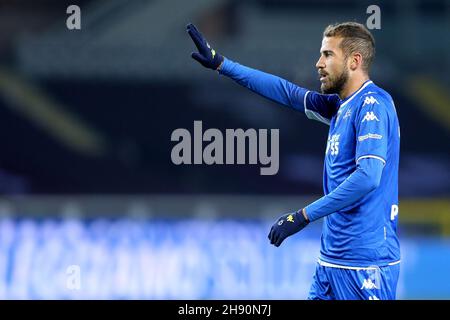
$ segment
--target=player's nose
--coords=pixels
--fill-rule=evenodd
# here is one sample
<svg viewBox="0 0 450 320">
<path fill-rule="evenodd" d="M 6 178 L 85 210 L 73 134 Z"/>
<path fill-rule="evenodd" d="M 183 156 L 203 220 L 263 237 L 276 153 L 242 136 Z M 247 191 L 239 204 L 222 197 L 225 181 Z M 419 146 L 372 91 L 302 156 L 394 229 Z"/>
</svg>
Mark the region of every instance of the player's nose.
<svg viewBox="0 0 450 320">
<path fill-rule="evenodd" d="M 317 69 L 324 68 L 325 68 L 325 64 L 323 59 L 322 58 L 321 56 L 316 63 L 316 65 L 315 65 Z"/>
</svg>

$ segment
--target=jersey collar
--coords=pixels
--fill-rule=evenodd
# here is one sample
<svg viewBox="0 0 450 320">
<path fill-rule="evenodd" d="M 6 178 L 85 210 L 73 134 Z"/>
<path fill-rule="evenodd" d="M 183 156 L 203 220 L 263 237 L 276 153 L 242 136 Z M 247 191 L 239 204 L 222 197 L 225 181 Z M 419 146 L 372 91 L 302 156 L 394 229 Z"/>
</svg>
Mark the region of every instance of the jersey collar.
<svg viewBox="0 0 450 320">
<path fill-rule="evenodd" d="M 366 80 L 363 84 L 358 90 L 348 97 L 343 100 L 341 100 L 340 108 L 344 107 L 347 103 L 348 103 L 357 95 L 365 88 L 370 84 L 373 83 L 372 80 Z"/>
</svg>

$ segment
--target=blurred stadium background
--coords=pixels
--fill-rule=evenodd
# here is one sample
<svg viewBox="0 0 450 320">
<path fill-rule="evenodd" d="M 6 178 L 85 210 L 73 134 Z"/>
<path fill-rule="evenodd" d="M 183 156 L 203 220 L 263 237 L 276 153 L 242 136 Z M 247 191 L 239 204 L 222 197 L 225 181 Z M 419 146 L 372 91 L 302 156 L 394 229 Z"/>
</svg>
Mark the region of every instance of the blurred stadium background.
<svg viewBox="0 0 450 320">
<path fill-rule="evenodd" d="M 318 254 L 321 222 L 316 222 L 277 249 L 269 245 L 266 236 L 273 220 L 282 213 L 301 207 L 322 195 L 322 168 L 327 128 L 295 112 L 272 103 L 197 65 L 189 56 L 194 47 L 184 30 L 187 22 L 195 22 L 218 51 L 234 60 L 284 77 L 303 86 L 318 90 L 315 67 L 323 30 L 330 23 L 348 20 L 366 23 L 368 5 L 375 4 L 381 8 L 381 30 L 373 30 L 377 43 L 377 55 L 371 78 L 394 95 L 401 126 L 400 206 L 399 227 L 402 249 L 402 266 L 398 292 L 399 299 L 450 299 L 450 164 L 449 160 L 450 90 L 450 2 L 445 0 L 382 1 L 284 0 L 132 0 L 88 0 L 67 2 L 55 0 L 1 0 L 0 7 L 0 189 L 0 299 L 304 299 L 308 292 Z M 170 159 L 172 131 L 178 128 L 192 129 L 194 120 L 202 120 L 205 128 L 280 128 L 280 172 L 274 176 L 260 176 L 258 166 L 174 166 Z M 66 29 L 67 5 L 76 3 L 81 9 L 81 31 Z"/>
</svg>

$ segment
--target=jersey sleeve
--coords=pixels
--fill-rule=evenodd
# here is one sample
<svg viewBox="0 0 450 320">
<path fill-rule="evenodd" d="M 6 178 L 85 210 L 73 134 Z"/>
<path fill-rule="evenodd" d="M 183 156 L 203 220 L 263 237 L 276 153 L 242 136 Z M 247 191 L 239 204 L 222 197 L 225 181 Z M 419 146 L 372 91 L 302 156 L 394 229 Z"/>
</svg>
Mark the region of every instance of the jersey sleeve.
<svg viewBox="0 0 450 320">
<path fill-rule="evenodd" d="M 362 106 L 358 114 L 355 118 L 356 135 L 357 139 L 356 144 L 356 162 L 365 158 L 374 158 L 379 160 L 386 164 L 387 156 L 388 139 L 389 129 L 389 106 L 380 96 L 366 96 L 362 102 Z"/>
<path fill-rule="evenodd" d="M 384 166 L 382 162 L 375 159 L 368 158 L 359 162 L 355 171 L 334 190 L 316 201 L 305 207 L 306 212 L 310 221 L 314 221 L 332 213 L 336 212 L 342 209 L 355 204 L 368 193 L 378 187 L 380 182 Z"/>
<path fill-rule="evenodd" d="M 336 112 L 339 99 L 338 95 L 326 95 L 305 89 L 277 76 L 244 66 L 229 59 L 225 58 L 219 73 L 230 78 L 239 84 L 264 97 L 286 106 L 300 111 L 304 111 L 307 117 L 324 123 L 329 125 L 332 117 Z"/>
<path fill-rule="evenodd" d="M 307 91 L 304 98 L 304 103 L 305 113 L 308 118 L 319 121 L 328 125 L 330 125 L 331 118 L 334 116 L 338 108 L 339 103 L 339 99 L 338 95 L 332 94 L 321 94 L 317 92 L 311 91 Z"/>
</svg>

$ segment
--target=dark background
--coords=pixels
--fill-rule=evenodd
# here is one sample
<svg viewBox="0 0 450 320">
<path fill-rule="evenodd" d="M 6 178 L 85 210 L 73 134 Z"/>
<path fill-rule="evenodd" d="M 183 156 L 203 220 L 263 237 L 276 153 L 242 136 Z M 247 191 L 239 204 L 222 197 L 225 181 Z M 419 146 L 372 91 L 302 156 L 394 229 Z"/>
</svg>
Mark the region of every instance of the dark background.
<svg viewBox="0 0 450 320">
<path fill-rule="evenodd" d="M 318 58 L 322 32 L 327 24 L 347 20 L 365 23 L 369 15 L 365 10 L 371 3 L 364 1 L 272 1 L 268 0 L 195 2 L 171 1 L 78 1 L 82 12 L 81 30 L 67 30 L 66 2 L 62 1 L 1 1 L 0 8 L 0 56 L 3 84 L 0 89 L 1 176 L 0 187 L 4 194 L 126 194 L 172 193 L 320 194 L 324 151 L 326 144 L 327 127 L 308 119 L 302 114 L 267 101 L 209 70 L 204 69 L 189 57 L 194 47 L 185 31 L 187 22 L 195 23 L 219 52 L 238 62 L 279 75 L 310 89 L 319 90 L 314 64 Z M 450 189 L 449 156 L 449 45 L 447 34 L 449 22 L 449 6 L 447 1 L 381 1 L 381 30 L 372 30 L 377 42 L 377 54 L 372 73 L 373 81 L 391 93 L 396 104 L 401 126 L 400 196 L 447 196 Z M 259 166 L 209 166 L 205 165 L 175 166 L 170 159 L 170 152 L 175 143 L 170 141 L 170 134 L 177 128 L 186 128 L 193 132 L 193 120 L 202 120 L 204 128 L 280 129 L 280 170 L 276 176 L 259 176 Z"/>
<path fill-rule="evenodd" d="M 381 29 L 373 31 L 377 52 L 370 78 L 393 96 L 400 122 L 401 142 L 399 181 L 399 233 L 402 259 L 397 298 L 404 299 L 448 299 L 450 295 L 450 165 L 449 156 L 450 106 L 450 0 L 341 1 L 323 0 L 94 0 L 74 1 L 50 0 L 0 0 L 0 299 L 306 299 L 320 248 L 321 219 L 285 241 L 279 249 L 269 244 L 267 234 L 277 216 L 303 207 L 322 195 L 322 174 L 328 127 L 297 112 L 268 101 L 195 62 L 189 55 L 195 48 L 184 27 L 193 21 L 217 51 L 236 62 L 281 76 L 312 91 L 320 89 L 316 68 L 324 28 L 334 22 L 355 21 L 365 24 L 370 15 L 366 11 L 370 5 L 378 5 L 381 11 Z M 260 165 L 174 165 L 171 160 L 171 133 L 179 127 L 193 131 L 194 120 L 202 120 L 204 129 L 280 129 L 280 165 L 278 175 L 260 176 Z M 67 30 L 67 5 L 76 3 L 81 9 L 81 30 Z"/>
</svg>

